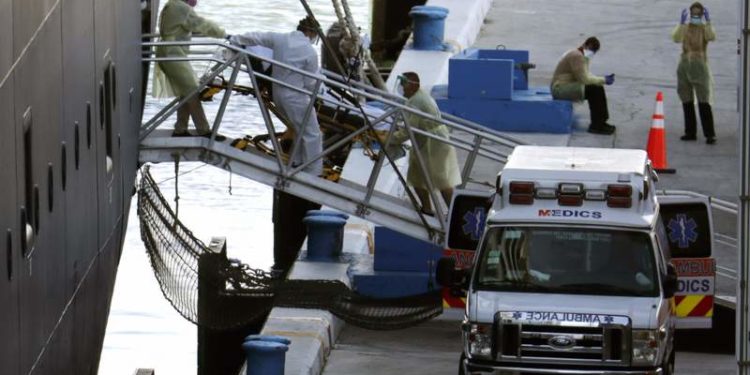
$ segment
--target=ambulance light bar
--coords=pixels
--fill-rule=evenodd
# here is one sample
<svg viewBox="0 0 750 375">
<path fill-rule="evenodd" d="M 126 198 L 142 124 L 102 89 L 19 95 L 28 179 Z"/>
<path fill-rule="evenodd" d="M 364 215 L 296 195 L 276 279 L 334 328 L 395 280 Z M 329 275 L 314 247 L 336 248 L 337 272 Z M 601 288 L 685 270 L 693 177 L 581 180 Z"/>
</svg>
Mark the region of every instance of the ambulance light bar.
<svg viewBox="0 0 750 375">
<path fill-rule="evenodd" d="M 595 201 L 606 201 L 608 206 L 614 208 L 628 208 L 632 207 L 632 195 L 633 191 L 632 186 L 625 184 L 608 184 L 606 190 L 596 189 L 585 190 L 583 184 L 575 183 L 560 183 L 557 188 L 536 188 L 534 182 L 526 181 L 514 181 L 509 183 L 509 204 L 532 205 L 535 198 L 547 200 L 552 199 L 557 199 L 560 206 L 581 206 L 584 200 Z"/>
</svg>

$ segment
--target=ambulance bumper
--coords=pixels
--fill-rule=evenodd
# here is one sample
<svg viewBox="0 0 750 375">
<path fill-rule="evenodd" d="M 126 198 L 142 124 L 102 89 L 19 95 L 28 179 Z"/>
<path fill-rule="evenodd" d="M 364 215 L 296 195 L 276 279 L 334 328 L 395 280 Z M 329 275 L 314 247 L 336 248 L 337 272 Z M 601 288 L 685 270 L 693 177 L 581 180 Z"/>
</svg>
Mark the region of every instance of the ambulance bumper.
<svg viewBox="0 0 750 375">
<path fill-rule="evenodd" d="M 576 369 L 569 368 L 565 369 L 555 369 L 547 367 L 522 367 L 510 365 L 504 365 L 488 363 L 478 363 L 465 359 L 462 363 L 464 374 L 468 375 L 479 374 L 508 375 L 537 374 L 585 375 L 641 375 L 645 374 L 650 375 L 660 375 L 664 373 L 662 368 L 638 368 L 626 369 L 594 368 Z"/>
</svg>

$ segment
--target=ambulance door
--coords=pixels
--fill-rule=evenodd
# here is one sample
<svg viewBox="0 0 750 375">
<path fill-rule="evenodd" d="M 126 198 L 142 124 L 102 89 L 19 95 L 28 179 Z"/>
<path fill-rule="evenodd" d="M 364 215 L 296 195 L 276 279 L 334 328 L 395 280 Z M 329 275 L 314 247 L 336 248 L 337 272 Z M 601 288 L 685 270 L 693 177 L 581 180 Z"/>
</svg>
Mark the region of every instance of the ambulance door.
<svg viewBox="0 0 750 375">
<path fill-rule="evenodd" d="M 474 253 L 478 246 L 483 234 L 486 220 L 493 201 L 494 193 L 490 192 L 463 190 L 456 190 L 453 196 L 448 221 L 449 225 L 446 240 L 446 252 L 444 256 L 454 257 L 458 268 L 469 268 L 473 263 Z"/>
<path fill-rule="evenodd" d="M 690 329 L 711 329 L 714 304 L 716 265 L 712 256 L 713 244 L 713 225 L 710 206 L 707 198 L 680 196 L 658 196 L 662 226 L 659 234 L 668 244 L 669 251 L 678 276 L 678 289 L 674 298 L 674 312 L 677 317 L 677 328 Z"/>
</svg>

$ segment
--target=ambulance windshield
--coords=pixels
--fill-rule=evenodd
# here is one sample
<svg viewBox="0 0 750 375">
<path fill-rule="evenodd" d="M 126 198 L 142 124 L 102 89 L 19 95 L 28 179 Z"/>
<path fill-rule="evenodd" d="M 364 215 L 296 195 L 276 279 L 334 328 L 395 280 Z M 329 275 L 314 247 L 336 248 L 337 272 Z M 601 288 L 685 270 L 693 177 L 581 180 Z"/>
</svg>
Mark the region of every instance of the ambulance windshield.
<svg viewBox="0 0 750 375">
<path fill-rule="evenodd" d="M 477 289 L 525 292 L 628 296 L 659 296 L 657 269 L 651 241 L 647 233 L 632 231 L 578 228 L 526 227 L 493 227 L 487 231 L 480 257 L 475 284 Z"/>
</svg>

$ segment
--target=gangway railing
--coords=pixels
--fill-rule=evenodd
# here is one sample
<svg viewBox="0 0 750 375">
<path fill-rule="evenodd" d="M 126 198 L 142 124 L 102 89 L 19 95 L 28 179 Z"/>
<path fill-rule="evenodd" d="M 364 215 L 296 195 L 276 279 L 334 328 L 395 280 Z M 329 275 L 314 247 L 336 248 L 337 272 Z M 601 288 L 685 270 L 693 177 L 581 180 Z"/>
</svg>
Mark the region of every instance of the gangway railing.
<svg viewBox="0 0 750 375">
<path fill-rule="evenodd" d="M 202 161 L 267 185 L 352 214 L 419 239 L 442 243 L 446 229 L 446 212 L 436 192 L 435 185 L 422 154 L 414 151 L 419 174 L 429 188 L 435 211 L 435 217 L 423 214 L 388 149 L 396 128 L 404 131 L 413 145 L 418 145 L 417 140 L 426 138 L 452 146 L 463 156 L 461 169 L 462 184 L 458 187 L 465 188 L 469 182 L 484 178 L 492 181 L 514 147 L 523 142 L 463 119 L 447 114 L 436 116 L 409 107 L 403 98 L 324 70 L 319 73 L 311 73 L 250 52 L 238 46 L 212 40 L 196 40 L 189 42 L 145 42 L 143 47 L 150 47 L 143 57 L 146 62 L 204 61 L 210 64 L 208 71 L 201 79 L 197 88 L 184 97 L 173 100 L 142 125 L 140 136 L 140 162 Z M 325 146 L 322 152 L 299 165 L 292 164 L 301 140 L 301 131 L 297 132 L 291 150 L 287 155 L 275 135 L 274 116 L 290 127 L 294 127 L 274 105 L 271 98 L 258 87 L 261 79 L 309 97 L 305 120 L 314 114 L 322 105 L 339 113 L 355 114 L 361 121 L 361 126 L 350 128 L 344 136 Z M 246 74 L 271 143 L 265 152 L 256 149 L 240 150 L 216 139 L 225 113 L 229 108 L 234 89 Z M 170 116 L 227 71 L 229 77 L 208 138 L 190 137 L 171 137 L 171 130 L 159 129 Z M 306 168 L 315 162 L 347 147 L 356 139 L 379 146 L 367 181 L 341 181 L 337 183 L 308 173 Z M 267 63 L 275 69 L 286 69 L 302 76 L 311 83 L 308 87 L 296 87 L 253 69 L 252 59 Z M 217 49 L 220 53 L 209 54 L 205 51 L 193 51 L 186 57 L 156 57 L 152 48 L 159 46 L 199 46 Z M 408 200 L 375 189 L 384 169 L 393 171 L 407 194 Z M 425 131 L 412 124 L 413 119 L 425 119 L 447 126 L 451 135 L 447 139 Z M 377 107 L 366 105 L 361 103 L 376 103 Z M 246 102 L 232 105 L 248 105 Z"/>
</svg>

